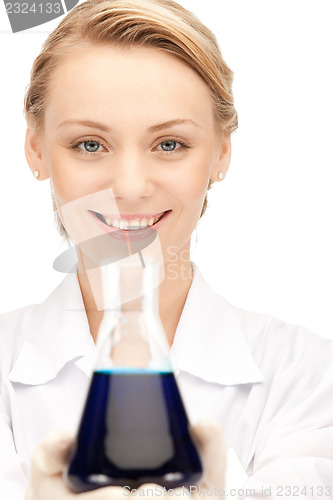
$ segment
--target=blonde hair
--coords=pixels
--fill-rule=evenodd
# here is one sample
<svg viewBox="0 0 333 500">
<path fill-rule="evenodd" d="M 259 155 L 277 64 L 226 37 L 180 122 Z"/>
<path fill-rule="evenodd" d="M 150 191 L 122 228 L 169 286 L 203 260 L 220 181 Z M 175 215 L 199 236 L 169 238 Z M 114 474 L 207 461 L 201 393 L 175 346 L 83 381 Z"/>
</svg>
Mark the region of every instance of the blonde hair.
<svg viewBox="0 0 333 500">
<path fill-rule="evenodd" d="M 188 65 L 200 75 L 207 85 L 211 95 L 216 124 L 219 131 L 226 135 L 233 133 L 238 127 L 237 113 L 235 109 L 232 91 L 233 73 L 223 59 L 215 36 L 196 16 L 172 0 L 89 0 L 73 8 L 48 37 L 44 43 L 38 56 L 35 60 L 31 72 L 30 83 L 25 94 L 24 111 L 28 125 L 36 130 L 42 130 L 44 115 L 52 74 L 64 55 L 71 52 L 79 43 L 88 42 L 96 45 L 107 44 L 122 46 L 145 45 L 169 52 Z M 61 234 L 66 233 L 56 213 L 56 221 Z M 207 208 L 207 195 L 206 194 L 200 218 Z M 211 180 L 206 190 L 211 188 Z"/>
</svg>

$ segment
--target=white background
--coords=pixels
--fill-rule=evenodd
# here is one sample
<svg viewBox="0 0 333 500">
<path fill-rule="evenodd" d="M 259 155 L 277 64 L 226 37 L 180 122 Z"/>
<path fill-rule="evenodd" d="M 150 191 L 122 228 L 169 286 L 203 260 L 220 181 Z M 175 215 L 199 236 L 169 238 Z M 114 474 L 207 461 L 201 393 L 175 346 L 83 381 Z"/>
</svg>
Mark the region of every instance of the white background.
<svg viewBox="0 0 333 500">
<path fill-rule="evenodd" d="M 232 303 L 247 309 L 272 314 L 291 323 L 299 323 L 324 336 L 333 338 L 333 264 L 332 216 L 333 212 L 333 155 L 332 151 L 333 81 L 332 61 L 333 57 L 332 2 L 323 0 L 312 1 L 300 0 L 180 0 L 182 5 L 192 10 L 217 36 L 224 58 L 234 72 L 234 95 L 239 117 L 239 129 L 233 136 L 233 156 L 227 178 L 221 183 L 215 184 L 209 194 L 209 207 L 197 230 L 198 243 L 193 242 L 192 258 L 198 265 L 209 284 Z M 61 239 L 54 228 L 48 182 L 36 182 L 28 169 L 23 150 L 25 127 L 22 110 L 24 90 L 29 81 L 29 71 L 43 41 L 59 20 L 13 35 L 1 1 L 0 23 L 1 89 L 0 140 L 1 144 L 0 211 L 1 215 L 0 312 L 42 300 L 64 276 L 52 270 L 52 263 L 60 248 Z"/>
</svg>

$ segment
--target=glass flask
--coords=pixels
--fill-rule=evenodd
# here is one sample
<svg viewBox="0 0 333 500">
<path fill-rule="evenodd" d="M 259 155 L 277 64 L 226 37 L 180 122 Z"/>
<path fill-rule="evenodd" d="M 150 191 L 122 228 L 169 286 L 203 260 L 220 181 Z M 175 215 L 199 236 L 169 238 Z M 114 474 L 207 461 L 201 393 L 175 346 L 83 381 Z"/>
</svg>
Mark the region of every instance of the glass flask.
<svg viewBox="0 0 333 500">
<path fill-rule="evenodd" d="M 169 354 L 169 347 L 159 315 L 158 290 L 160 268 L 157 261 L 148 257 L 143 263 L 137 263 L 122 261 L 102 266 L 102 277 L 104 301 L 104 314 L 97 339 L 97 361 L 92 377 L 72 454 L 64 473 L 64 480 L 74 492 L 83 492 L 106 486 L 127 486 L 132 489 L 146 483 L 156 483 L 166 488 L 195 485 L 202 475 L 202 464 L 196 445 L 190 432 L 188 419 L 174 375 Z"/>
</svg>

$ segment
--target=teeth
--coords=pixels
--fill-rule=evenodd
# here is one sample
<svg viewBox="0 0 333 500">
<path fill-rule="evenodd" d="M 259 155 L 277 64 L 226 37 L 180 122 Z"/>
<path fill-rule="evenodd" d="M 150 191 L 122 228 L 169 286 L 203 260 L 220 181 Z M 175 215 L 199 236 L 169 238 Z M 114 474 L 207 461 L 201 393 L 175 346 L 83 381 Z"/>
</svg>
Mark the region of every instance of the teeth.
<svg viewBox="0 0 333 500">
<path fill-rule="evenodd" d="M 120 229 L 130 230 L 134 230 L 147 227 L 147 226 L 151 226 L 156 223 L 159 218 L 158 216 L 156 217 L 152 217 L 148 219 L 147 218 L 137 219 L 133 219 L 129 221 L 125 219 L 118 220 L 120 219 L 113 219 L 110 217 L 104 217 L 105 221 L 105 223 L 109 226 Z"/>
<path fill-rule="evenodd" d="M 147 218 L 143 218 L 141 221 L 140 227 L 142 228 L 147 227 Z"/>
</svg>

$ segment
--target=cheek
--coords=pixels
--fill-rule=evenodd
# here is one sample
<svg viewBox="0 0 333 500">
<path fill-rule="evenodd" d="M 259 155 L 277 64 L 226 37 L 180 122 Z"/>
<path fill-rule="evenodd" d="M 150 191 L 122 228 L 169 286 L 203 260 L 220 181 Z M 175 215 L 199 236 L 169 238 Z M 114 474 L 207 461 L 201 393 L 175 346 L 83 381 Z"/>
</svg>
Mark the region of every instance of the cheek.
<svg viewBox="0 0 333 500">
<path fill-rule="evenodd" d="M 191 208 L 195 211 L 195 207 L 201 207 L 206 193 L 209 181 L 209 169 L 205 161 L 200 162 L 196 161 L 191 163 L 190 167 L 187 171 L 186 177 L 185 175 L 182 180 L 175 185 L 175 193 L 177 193 L 177 197 L 185 208 Z"/>
<path fill-rule="evenodd" d="M 76 162 L 56 150 L 50 155 L 49 164 L 49 171 L 58 205 L 62 206 L 64 204 L 70 202 L 97 190 L 94 177 L 88 169 L 84 169 L 84 166 L 76 164 Z"/>
<path fill-rule="evenodd" d="M 84 186 L 84 182 L 78 180 L 74 181 L 69 177 L 62 175 L 52 174 L 52 181 L 55 195 L 58 205 L 62 206 L 63 205 L 70 202 L 78 199 L 88 194 L 89 194 L 89 185 Z"/>
</svg>

